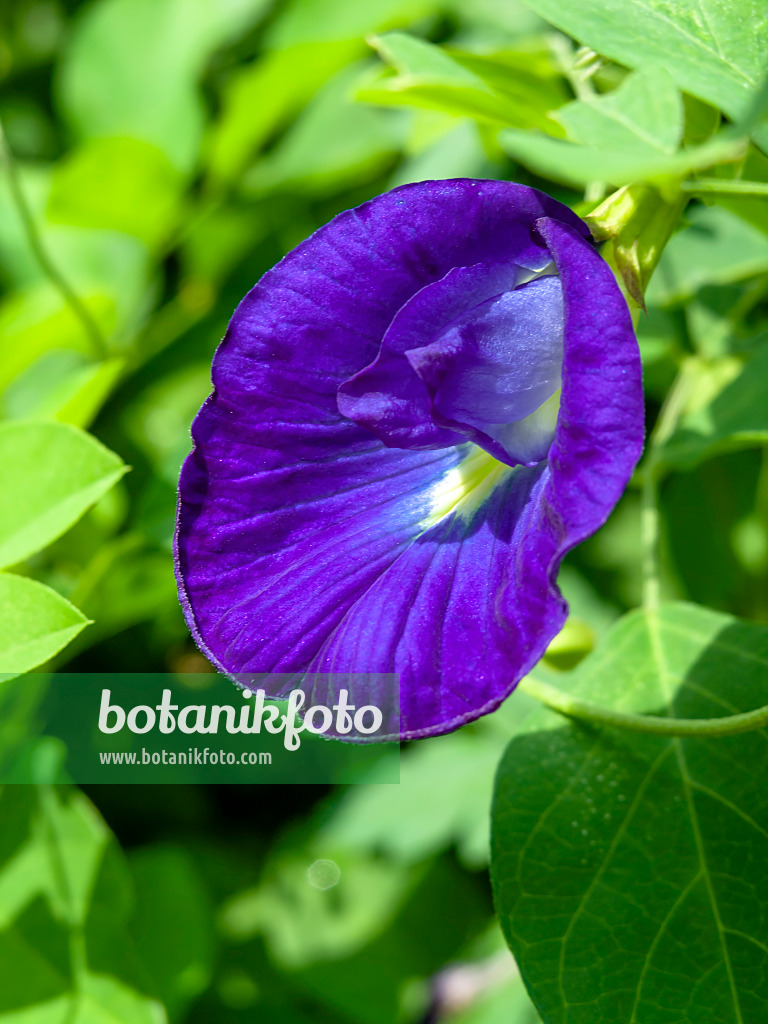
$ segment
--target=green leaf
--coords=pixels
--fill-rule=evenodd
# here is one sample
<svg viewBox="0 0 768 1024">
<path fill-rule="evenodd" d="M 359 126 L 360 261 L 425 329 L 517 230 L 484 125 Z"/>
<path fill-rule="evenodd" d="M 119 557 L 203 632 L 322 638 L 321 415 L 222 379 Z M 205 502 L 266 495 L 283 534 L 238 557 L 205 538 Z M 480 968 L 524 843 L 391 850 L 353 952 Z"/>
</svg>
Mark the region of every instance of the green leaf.
<svg viewBox="0 0 768 1024">
<path fill-rule="evenodd" d="M 731 738 L 681 740 L 591 728 L 543 710 L 529 720 L 527 732 L 512 740 L 499 769 L 493 811 L 492 871 L 500 922 L 545 1024 L 669 1024 L 686 1021 L 738 1024 L 765 1019 L 768 1008 L 768 950 L 764 940 L 768 907 L 768 735 L 762 731 Z M 704 718 L 751 710 L 768 699 L 768 629 L 693 605 L 669 604 L 655 611 L 631 613 L 616 626 L 605 645 L 574 672 L 569 690 L 581 698 L 624 711 Z"/>
<path fill-rule="evenodd" d="M 170 552 L 147 550 L 144 539 L 136 533 L 123 533 L 100 548 L 89 567 L 88 577 L 77 596 L 78 604 L 96 620 L 86 639 L 93 643 L 143 621 L 161 619 L 164 614 L 173 614 L 175 623 L 178 612 L 178 600 L 173 572 L 173 561 Z M 173 506 L 172 500 L 166 507 L 164 526 L 168 526 L 168 516 L 172 516 Z"/>
<path fill-rule="evenodd" d="M 541 172 L 561 180 L 581 186 L 600 179 L 618 185 L 647 179 L 651 180 L 686 173 L 687 169 L 718 161 L 724 154 L 741 152 L 741 145 L 721 140 L 714 140 L 677 152 L 682 135 L 684 116 L 682 99 L 668 71 L 662 67 L 650 67 L 629 75 L 614 92 L 577 100 L 562 107 L 551 115 L 566 129 L 569 142 L 563 142 L 521 132 L 505 132 L 500 137 L 501 144 L 511 155 Z"/>
<path fill-rule="evenodd" d="M 392 164 L 403 140 L 405 126 L 399 115 L 366 107 L 351 101 L 348 95 L 351 84 L 360 77 L 360 66 L 353 65 L 339 73 L 320 90 L 273 151 L 260 161 L 243 180 L 242 190 L 247 196 L 282 187 L 318 194 L 335 193 L 344 188 L 369 179 L 386 166 Z"/>
<path fill-rule="evenodd" d="M 414 863 L 455 843 L 462 860 L 475 868 L 486 862 L 488 855 L 488 819 L 494 770 L 508 738 L 508 728 L 488 728 L 483 725 L 472 730 L 463 730 L 457 734 L 426 741 L 402 754 L 400 786 L 355 786 L 330 823 L 319 835 L 331 846 L 373 851 L 380 850 L 404 863 Z"/>
<path fill-rule="evenodd" d="M 140 958 L 145 964 L 171 1016 L 178 1017 L 190 1002 L 207 987 L 211 979 L 213 964 L 215 928 L 205 889 L 189 853 L 181 847 L 156 845 L 139 851 L 132 856 L 130 863 L 136 894 L 136 912 L 130 926 Z"/>
<path fill-rule="evenodd" d="M 293 0 L 279 19 L 275 23 L 267 36 L 268 44 L 275 48 L 284 48 L 311 42 L 327 43 L 342 40 L 361 39 L 371 33 L 385 31 L 417 22 L 440 10 L 444 0 L 370 0 L 366 3 L 361 3 L 357 0 L 335 0 L 331 6 L 324 0 Z"/>
<path fill-rule="evenodd" d="M 401 908 L 414 886 L 420 872 L 369 856 L 365 857 L 326 845 L 326 856 L 320 858 L 305 850 L 294 850 L 274 860 L 257 889 L 243 891 L 227 903 L 221 915 L 220 928 L 229 941 L 242 941 L 260 933 L 266 935 L 278 962 L 293 969 L 319 961 L 342 958 L 355 952 L 384 930 Z M 336 880 L 323 887 L 309 883 L 308 871 L 319 859 L 328 864 L 332 857 Z"/>
<path fill-rule="evenodd" d="M 400 786 L 373 785 L 351 787 L 333 817 L 318 833 L 322 843 L 372 853 L 380 851 L 399 861 L 412 864 L 455 845 L 460 860 L 473 869 L 486 864 L 489 854 L 489 812 L 495 767 L 512 734 L 525 727 L 526 716 L 537 710 L 537 702 L 520 692 L 493 713 L 450 735 L 428 739 L 409 747 L 401 755 Z M 617 614 L 602 602 L 586 580 L 570 567 L 563 568 L 557 581 L 583 631 L 588 621 L 590 638 L 607 632 Z M 569 627 L 555 641 L 566 641 L 575 619 L 569 619 Z M 553 671 L 551 678 L 555 682 L 560 675 Z M 546 655 L 550 657 L 554 643 Z"/>
<path fill-rule="evenodd" d="M 101 0 L 87 8 L 75 26 L 57 82 L 61 105 L 76 131 L 85 138 L 131 137 L 160 148 L 179 171 L 190 172 L 196 158 L 204 126 L 204 107 L 196 84 L 210 56 L 220 45 L 249 26 L 266 8 L 265 0 Z"/>
<path fill-rule="evenodd" d="M 713 197 L 718 204 L 741 218 L 750 226 L 758 229 L 764 234 L 768 234 L 768 204 L 763 196 L 730 194 L 720 194 Z M 751 183 L 768 189 L 768 158 L 753 146 L 749 151 L 743 166 L 739 170 L 739 178 L 721 178 L 725 187 L 734 186 L 738 188 L 741 178 L 746 183 Z M 698 182 L 691 183 L 694 189 Z"/>
<path fill-rule="evenodd" d="M 79 634 L 89 621 L 81 612 L 54 591 L 37 581 L 6 573 L 0 573 L 0 674 L 5 677 L 26 672 L 50 659 Z"/>
<path fill-rule="evenodd" d="M 639 136 L 634 140 L 635 131 L 614 132 L 616 147 L 602 148 L 596 145 L 583 145 L 534 133 L 511 129 L 500 131 L 499 141 L 503 149 L 511 156 L 539 174 L 573 185 L 582 186 L 595 181 L 607 182 L 616 186 L 645 181 L 651 182 L 678 177 L 721 163 L 739 159 L 744 154 L 744 143 L 730 138 L 716 137 L 698 146 L 684 148 L 673 154 L 667 154 L 649 145 L 643 148 Z M 601 113 L 590 109 L 590 116 L 581 116 L 586 112 L 579 107 L 580 114 L 573 121 L 586 138 L 587 123 L 599 117 L 601 137 L 606 141 L 611 137 Z"/>
<path fill-rule="evenodd" d="M 660 508 L 666 556 L 664 562 L 673 577 L 669 582 L 699 604 L 748 616 L 760 609 L 751 594 L 764 566 L 764 555 L 753 559 L 755 532 L 760 548 L 766 545 L 765 516 L 757 507 L 757 532 L 748 524 L 756 509 L 756 488 L 762 453 L 744 450 L 716 457 L 686 472 L 670 474 L 660 490 Z"/>
<path fill-rule="evenodd" d="M 179 203 L 180 176 L 163 152 L 155 146 L 137 139 L 119 138 L 89 139 L 54 169 L 48 203 L 47 217 L 51 222 L 119 231 L 139 238 L 152 248 L 164 240 L 177 214 Z"/>
<path fill-rule="evenodd" d="M 0 567 L 16 564 L 46 546 L 72 526 L 127 470 L 120 458 L 84 432 L 67 424 L 13 422 L 0 425 L 0 492 L 5 496 L 0 509 Z"/>
<path fill-rule="evenodd" d="M 768 271 L 768 248 L 764 234 L 724 208 L 717 206 L 692 208 L 687 214 L 688 226 L 673 236 L 667 245 L 646 294 L 647 305 L 660 306 L 669 305 L 691 297 L 704 285 L 723 285 Z"/>
<path fill-rule="evenodd" d="M 3 397 L 3 409 L 9 419 L 59 420 L 86 429 L 114 388 L 125 367 L 123 359 L 110 359 L 100 363 L 88 362 L 77 351 L 56 348 L 45 353 L 11 382 Z"/>
<path fill-rule="evenodd" d="M 221 118 L 212 126 L 208 148 L 209 173 L 216 182 L 232 182 L 242 173 L 250 159 L 283 121 L 305 106 L 326 81 L 348 63 L 364 53 L 362 39 L 323 43 L 308 42 L 266 54 L 258 61 L 234 71 L 223 92 Z M 259 111 L 259 117 L 252 116 L 254 109 Z"/>
<path fill-rule="evenodd" d="M 355 0 L 337 0 L 330 6 L 322 0 L 297 0 L 286 8 L 267 35 L 268 51 L 256 62 L 234 70 L 224 89 L 221 118 L 212 127 L 208 148 L 209 173 L 218 182 L 233 182 L 244 170 L 248 162 L 282 123 L 302 109 L 328 80 L 344 67 L 365 54 L 364 39 L 368 34 L 407 24 L 430 14 L 437 5 L 434 0 L 376 0 L 363 4 Z"/>
<path fill-rule="evenodd" d="M 717 380 L 716 367 L 701 366 L 698 380 L 693 382 L 692 391 L 696 404 L 685 412 L 678 426 L 661 451 L 660 456 L 665 465 L 681 469 L 689 469 L 701 462 L 722 452 L 768 444 L 768 345 L 764 345 L 742 368 L 738 360 L 725 360 Z"/>
<path fill-rule="evenodd" d="M 50 165 L 18 165 L 20 185 L 46 251 L 85 304 L 105 335 L 110 334 L 117 323 L 135 322 L 137 306 L 146 300 L 150 255 L 146 246 L 137 237 L 98 227 L 90 229 L 49 222 L 46 215 L 54 174 Z M 8 297 L 3 312 L 2 335 L 22 329 L 27 337 L 17 342 L 8 339 L 8 347 L 14 346 L 17 361 L 29 362 L 28 349 L 33 346 L 32 356 L 40 351 L 40 333 L 51 339 L 47 347 L 82 347 L 82 343 L 71 345 L 68 340 L 73 331 L 67 322 L 48 326 L 46 319 L 62 308 L 63 297 L 51 284 L 30 246 L 27 233 L 7 186 L 6 175 L 0 175 L 0 255 L 9 278 L 23 293 Z M 0 359 L 4 365 L 7 355 L 4 337 Z M 73 328 L 83 335 L 83 327 L 78 321 Z M 103 173 L 96 188 L 105 189 Z M 73 316 L 66 305 L 63 313 Z"/>
<path fill-rule="evenodd" d="M 768 8 L 759 0 L 730 0 L 726 4 L 713 0 L 634 0 L 630 5 L 621 0 L 584 0 L 576 5 L 569 0 L 526 0 L 534 10 L 553 24 L 597 52 L 631 68 L 641 68 L 649 64 L 664 65 L 680 89 L 710 102 L 735 119 L 743 117 L 749 108 L 753 92 L 765 74 L 765 53 L 768 40 Z"/>
<path fill-rule="evenodd" d="M 391 33 L 371 40 L 382 58 L 398 71 L 394 77 L 385 74 L 361 86 L 355 95 L 359 100 L 376 104 L 418 106 L 476 119 L 497 125 L 538 126 L 559 134 L 557 125 L 548 118 L 549 111 L 561 105 L 567 99 L 563 87 L 537 52 L 500 55 L 494 59 L 444 49 L 403 33 Z"/>
<path fill-rule="evenodd" d="M 364 856 L 316 842 L 312 848 L 282 849 L 264 868 L 258 889 L 244 890 L 226 902 L 218 923 L 230 949 L 245 942 L 243 963 L 261 986 L 266 971 L 251 968 L 263 945 L 252 941 L 259 934 L 269 950 L 269 960 L 283 971 L 292 994 L 298 992 L 325 1006 L 318 1019 L 369 1024 L 389 1024 L 396 1019 L 416 1019 L 398 1014 L 399 995 L 406 983 L 434 975 L 449 961 L 457 959 L 480 930 L 488 928 L 488 903 L 474 879 L 447 858 L 405 868 L 382 856 Z M 446 894 L 450 894 L 450 912 L 436 929 L 434 924 L 446 907 Z M 337 882 L 326 889 L 316 886 L 325 880 Z M 336 869 L 326 863 L 332 858 Z"/>
<path fill-rule="evenodd" d="M 90 357 L 94 355 L 92 342 L 84 330 L 82 322 L 50 284 L 36 287 L 13 293 L 0 305 L 0 395 L 39 359 L 54 351 L 64 349 Z M 111 332 L 115 325 L 114 304 L 104 295 L 92 295 L 85 303 L 92 317 L 105 333 Z"/>
<path fill-rule="evenodd" d="M 664 154 L 670 155 L 675 153 L 680 142 L 683 128 L 683 106 L 681 97 L 668 70 L 663 67 L 652 67 L 629 75 L 615 91 L 605 94 L 575 101 L 563 107 L 554 115 L 565 127 L 571 140 L 594 148 L 637 155 L 639 159 Z"/>
<path fill-rule="evenodd" d="M 115 387 L 126 367 L 123 359 L 109 359 L 98 364 L 82 368 L 79 372 L 70 374 L 61 389 L 57 391 L 55 397 L 49 396 L 52 401 L 48 408 L 48 414 L 58 421 L 86 429 L 98 413 Z"/>
<path fill-rule="evenodd" d="M 78 1024 L 109 1024 L 129 1020 L 134 1024 L 161 1024 L 166 1019 L 161 1005 L 140 992 L 136 980 L 137 966 L 125 932 L 125 921 L 130 909 L 130 890 L 123 863 L 106 826 L 82 794 L 34 786 L 9 786 L 0 793 L 3 830 L 0 846 L 0 1021 L 48 1024 L 65 1020 Z"/>
</svg>

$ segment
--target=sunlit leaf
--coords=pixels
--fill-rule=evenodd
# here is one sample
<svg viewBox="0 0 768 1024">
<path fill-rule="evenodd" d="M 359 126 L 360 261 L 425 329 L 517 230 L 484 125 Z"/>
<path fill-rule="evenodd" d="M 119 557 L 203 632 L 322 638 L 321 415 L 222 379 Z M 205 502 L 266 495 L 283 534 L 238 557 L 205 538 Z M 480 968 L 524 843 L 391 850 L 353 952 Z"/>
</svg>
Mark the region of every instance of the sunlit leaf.
<svg viewBox="0 0 768 1024">
<path fill-rule="evenodd" d="M 67 424 L 13 422 L 0 425 L 0 492 L 3 496 L 0 512 L 0 567 L 16 564 L 47 545 L 66 530 L 127 471 L 120 458 L 84 432 Z"/>
<path fill-rule="evenodd" d="M 49 285 L 13 293 L 0 306 L 0 395 L 41 357 L 52 352 L 65 350 L 84 356 L 94 357 L 93 344 L 81 321 L 58 292 Z M 95 322 L 107 333 L 115 324 L 115 306 L 104 294 L 87 297 L 85 305 Z"/>
<path fill-rule="evenodd" d="M 259 162 L 245 178 L 242 187 L 245 194 L 254 195 L 278 187 L 290 187 L 297 190 L 318 193 L 336 192 L 344 187 L 369 178 L 382 168 L 393 162 L 404 135 L 402 117 L 394 112 L 379 111 L 351 101 L 348 96 L 351 84 L 358 79 L 360 68 L 354 65 L 336 76 L 319 92 L 273 151 Z"/>
<path fill-rule="evenodd" d="M 681 149 L 673 154 L 666 154 L 651 147 L 622 149 L 619 135 L 616 148 L 601 148 L 596 145 L 583 145 L 534 133 L 505 128 L 499 135 L 500 144 L 508 154 L 536 172 L 556 180 L 576 185 L 585 185 L 595 181 L 607 182 L 616 186 L 642 181 L 654 181 L 678 177 L 727 161 L 734 161 L 743 155 L 744 147 L 741 142 L 723 138 L 715 138 L 698 146 Z"/>
<path fill-rule="evenodd" d="M 765 47 L 768 34 L 768 9 L 758 0 L 731 0 L 726 5 L 713 0 L 635 0 L 630 5 L 618 0 L 584 0 L 576 5 L 569 0 L 527 0 L 530 6 L 543 17 L 595 51 L 632 68 L 641 68 L 649 63 L 665 65 L 680 89 L 710 102 L 735 118 L 743 116 L 748 109 L 753 92 L 765 74 Z"/>
<path fill-rule="evenodd" d="M 588 99 L 577 100 L 559 109 L 554 116 L 564 125 L 571 140 L 594 148 L 634 154 L 639 158 L 663 154 L 671 155 L 678 149 L 683 127 L 683 106 L 681 97 L 670 74 L 664 66 L 644 69 L 628 76 L 616 90 L 605 95 L 596 94 Z"/>
<path fill-rule="evenodd" d="M 188 172 L 194 165 L 203 131 L 204 109 L 196 82 L 214 50 L 258 17 L 266 7 L 262 0 L 102 0 L 85 9 L 70 40 L 58 81 L 58 93 L 65 114 L 81 136 L 89 138 L 124 136 L 150 143 L 162 150 L 177 169 Z"/>
<path fill-rule="evenodd" d="M 110 359 L 100 363 L 94 363 L 85 359 L 75 350 L 55 348 L 45 353 L 31 366 L 12 381 L 3 397 L 3 409 L 7 417 L 13 419 L 50 419 L 68 423 L 86 429 L 112 391 L 124 368 L 124 360 Z"/>
<path fill-rule="evenodd" d="M 347 63 L 366 52 L 362 39 L 344 40 L 339 42 L 323 43 L 307 42 L 266 54 L 258 61 L 237 69 L 224 89 L 222 117 L 212 126 L 207 153 L 211 177 L 217 181 L 234 181 L 244 170 L 249 160 L 282 122 L 302 108 L 323 84 Z"/>
<path fill-rule="evenodd" d="M 537 51 L 503 54 L 489 58 L 444 49 L 404 33 L 391 33 L 372 40 L 382 58 L 396 69 L 398 74 L 381 76 L 361 85 L 356 94 L 360 100 L 373 104 L 419 106 L 475 119 L 496 125 L 545 126 L 555 134 L 561 134 L 556 123 L 548 119 L 549 112 L 564 103 L 567 95 L 550 67 Z"/>
<path fill-rule="evenodd" d="M 63 161 L 54 171 L 48 203 L 48 217 L 52 222 L 114 230 L 136 236 L 151 247 L 164 240 L 178 210 L 180 177 L 162 151 L 154 146 L 134 138 L 91 139 Z"/>
<path fill-rule="evenodd" d="M 51 589 L 34 580 L 8 573 L 0 573 L 0 678 L 27 672 L 50 659 L 75 638 L 88 623 L 88 619 L 71 604 Z"/>
</svg>

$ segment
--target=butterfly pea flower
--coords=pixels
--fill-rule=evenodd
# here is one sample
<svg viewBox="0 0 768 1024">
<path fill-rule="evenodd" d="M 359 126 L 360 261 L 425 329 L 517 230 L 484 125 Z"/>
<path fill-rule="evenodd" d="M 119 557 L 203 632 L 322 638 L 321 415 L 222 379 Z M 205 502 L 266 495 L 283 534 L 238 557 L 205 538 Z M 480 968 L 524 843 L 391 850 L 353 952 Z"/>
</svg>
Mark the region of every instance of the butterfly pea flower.
<svg viewBox="0 0 768 1024">
<path fill-rule="evenodd" d="M 200 649 L 219 670 L 237 679 L 252 672 L 342 680 L 355 706 L 388 702 L 379 673 L 399 676 L 398 722 L 388 733 L 410 738 L 444 733 L 495 709 L 534 666 L 565 622 L 568 609 L 555 581 L 564 554 L 601 527 L 621 495 L 641 452 L 643 433 L 641 368 L 629 312 L 611 271 L 591 241 L 587 226 L 568 208 L 533 188 L 510 182 L 462 179 L 406 184 L 334 218 L 265 274 L 239 305 L 213 361 L 213 391 L 194 420 L 192 449 L 181 474 L 176 540 L 177 579 L 187 622 Z"/>
</svg>

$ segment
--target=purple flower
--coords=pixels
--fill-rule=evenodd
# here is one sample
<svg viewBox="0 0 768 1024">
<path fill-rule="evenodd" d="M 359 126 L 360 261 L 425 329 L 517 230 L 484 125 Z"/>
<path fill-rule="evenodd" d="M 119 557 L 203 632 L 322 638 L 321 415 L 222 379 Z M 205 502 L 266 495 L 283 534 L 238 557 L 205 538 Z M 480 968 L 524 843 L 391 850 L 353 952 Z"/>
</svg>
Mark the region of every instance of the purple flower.
<svg viewBox="0 0 768 1024">
<path fill-rule="evenodd" d="M 496 708 L 539 659 L 566 619 L 567 607 L 554 582 L 562 556 L 603 524 L 625 487 L 643 445 L 641 366 L 627 307 L 610 270 L 590 241 L 587 227 L 568 208 L 530 187 L 500 181 L 454 180 L 405 185 L 339 216 L 286 256 L 243 298 L 213 361 L 214 388 L 193 425 L 194 448 L 182 469 L 176 547 L 178 585 L 189 628 L 206 656 L 227 675 L 264 672 L 354 673 L 350 700 L 359 705 L 385 700 L 364 673 L 400 673 L 400 735 L 409 738 L 446 732 Z"/>
</svg>

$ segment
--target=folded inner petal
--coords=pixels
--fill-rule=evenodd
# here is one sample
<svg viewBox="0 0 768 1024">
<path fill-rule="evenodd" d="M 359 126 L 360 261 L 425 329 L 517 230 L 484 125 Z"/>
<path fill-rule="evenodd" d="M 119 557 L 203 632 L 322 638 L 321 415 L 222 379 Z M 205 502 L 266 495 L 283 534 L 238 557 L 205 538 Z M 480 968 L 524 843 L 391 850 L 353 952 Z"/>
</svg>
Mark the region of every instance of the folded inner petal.
<svg viewBox="0 0 768 1024">
<path fill-rule="evenodd" d="M 452 322 L 470 310 L 511 289 L 532 273 L 529 269 L 512 262 L 478 263 L 453 268 L 439 280 L 421 289 L 397 312 L 384 335 L 377 358 L 339 386 L 338 409 L 345 416 L 370 430 L 389 447 L 408 448 L 420 450 L 450 446 L 467 440 L 466 436 L 436 423 L 431 415 L 432 403 L 427 387 L 408 359 L 406 352 L 430 344 Z"/>
<path fill-rule="evenodd" d="M 454 320 L 432 344 L 407 353 L 407 358 L 428 388 L 439 423 L 465 433 L 470 426 L 497 443 L 493 447 L 476 435 L 473 439 L 510 464 L 534 464 L 544 458 L 553 438 L 557 409 L 551 402 L 547 413 L 554 411 L 555 417 L 534 415 L 560 390 L 563 353 L 563 308 L 561 283 L 556 276 L 543 276 L 490 299 Z M 534 429 L 520 429 L 521 421 L 525 421 L 534 416 Z"/>
<path fill-rule="evenodd" d="M 554 435 L 557 407 L 551 400 L 560 388 L 563 351 L 563 309 L 561 284 L 546 261 L 538 273 L 508 261 L 454 268 L 440 280 L 419 290 L 396 314 L 385 335 L 376 359 L 338 387 L 338 408 L 343 415 L 370 430 L 389 447 L 423 449 L 440 448 L 471 440 L 505 463 L 534 465 L 544 458 Z"/>
</svg>

